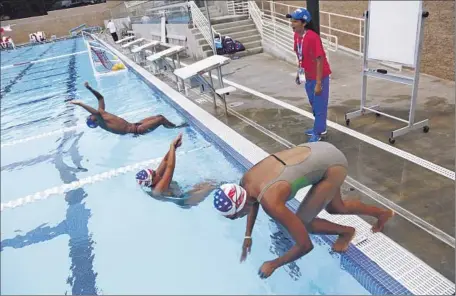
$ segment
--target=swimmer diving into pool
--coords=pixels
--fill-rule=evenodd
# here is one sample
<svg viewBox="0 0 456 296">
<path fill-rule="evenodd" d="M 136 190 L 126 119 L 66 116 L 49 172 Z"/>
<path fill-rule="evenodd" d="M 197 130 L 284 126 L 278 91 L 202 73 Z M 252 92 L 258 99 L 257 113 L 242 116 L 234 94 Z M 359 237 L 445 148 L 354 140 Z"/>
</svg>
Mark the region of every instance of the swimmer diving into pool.
<svg viewBox="0 0 456 296">
<path fill-rule="evenodd" d="M 136 134 L 134 135 L 144 134 L 152 131 L 162 125 L 166 128 L 179 128 L 188 126 L 187 122 L 180 125 L 176 125 L 161 115 L 159 115 L 148 117 L 136 123 L 131 123 L 117 116 L 110 113 L 105 110 L 105 101 L 103 96 L 97 91 L 92 88 L 86 81 L 84 86 L 94 94 L 98 101 L 98 109 L 95 109 L 78 100 L 73 100 L 69 103 L 80 106 L 92 114 L 87 117 L 86 122 L 87 126 L 91 128 L 95 128 L 99 126 L 101 128 L 112 133 L 121 135 L 128 134 Z"/>
<path fill-rule="evenodd" d="M 239 184 L 225 184 L 216 190 L 214 197 L 214 207 L 224 216 L 230 219 L 236 219 L 248 215 L 245 236 L 242 249 L 241 261 L 245 260 L 251 249 L 252 241 L 251 236 L 260 205 L 267 214 L 286 228 L 296 243 L 291 249 L 282 256 L 274 260 L 264 262 L 259 271 L 260 278 L 268 278 L 277 268 L 294 261 L 309 253 L 314 248 L 308 233 L 316 234 L 339 235 L 332 248 L 335 252 L 343 252 L 347 250 L 355 234 L 355 228 L 339 225 L 316 216 L 325 208 L 328 213 L 346 215 L 350 214 L 371 216 L 377 218 L 377 222 L 371 227 L 373 232 L 381 232 L 385 224 L 393 215 L 393 211 L 364 204 L 357 200 L 344 201 L 341 197 L 341 187 L 347 175 L 348 163 L 343 153 L 330 143 L 324 142 L 305 143 L 305 144 L 270 155 L 258 163 L 244 174 Z M 297 191 L 309 185 L 313 185 L 301 203 L 296 214 L 286 207 L 285 203 L 295 197 Z"/>
<path fill-rule="evenodd" d="M 158 200 L 172 202 L 182 207 L 187 208 L 197 205 L 207 197 L 209 193 L 219 185 L 214 181 L 206 181 L 193 186 L 193 187 L 185 193 L 173 179 L 176 162 L 176 151 L 182 144 L 182 134 L 180 134 L 171 142 L 169 150 L 161 162 L 157 169 L 144 169 L 138 172 L 135 177 L 138 184 L 152 197 Z"/>
</svg>

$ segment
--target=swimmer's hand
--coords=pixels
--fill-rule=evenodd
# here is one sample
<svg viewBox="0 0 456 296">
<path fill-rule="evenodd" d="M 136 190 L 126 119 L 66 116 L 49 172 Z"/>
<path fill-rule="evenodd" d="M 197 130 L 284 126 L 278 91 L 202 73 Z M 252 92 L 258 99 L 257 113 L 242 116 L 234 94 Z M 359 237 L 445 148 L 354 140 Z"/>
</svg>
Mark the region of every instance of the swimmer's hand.
<svg viewBox="0 0 456 296">
<path fill-rule="evenodd" d="M 260 268 L 258 273 L 259 277 L 263 279 L 267 278 L 272 275 L 272 274 L 277 268 L 276 263 L 275 265 L 274 261 L 267 261 L 263 263 L 263 264 Z"/>
<path fill-rule="evenodd" d="M 180 133 L 171 144 L 171 146 L 172 146 L 176 149 L 182 145 L 182 133 Z"/>
<path fill-rule="evenodd" d="M 79 100 L 72 100 L 68 102 L 75 105 L 79 105 L 80 106 L 83 102 Z"/>
<path fill-rule="evenodd" d="M 86 88 L 89 88 L 90 86 L 88 82 L 85 82 L 84 85 Z"/>
<path fill-rule="evenodd" d="M 250 254 L 251 250 L 252 242 L 252 238 L 245 238 L 243 244 L 242 248 L 242 252 L 240 262 L 241 262 L 245 261 L 248 254 Z"/>
</svg>

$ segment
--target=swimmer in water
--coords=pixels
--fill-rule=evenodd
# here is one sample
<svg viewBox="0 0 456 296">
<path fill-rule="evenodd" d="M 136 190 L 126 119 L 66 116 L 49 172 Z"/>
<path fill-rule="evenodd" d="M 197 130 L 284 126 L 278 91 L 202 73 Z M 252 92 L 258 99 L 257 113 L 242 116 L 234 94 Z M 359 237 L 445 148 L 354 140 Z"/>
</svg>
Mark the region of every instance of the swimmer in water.
<svg viewBox="0 0 456 296">
<path fill-rule="evenodd" d="M 180 125 L 176 125 L 161 115 L 159 115 L 148 117 L 136 123 L 131 123 L 117 116 L 110 113 L 105 110 L 105 101 L 102 95 L 91 87 L 86 81 L 84 86 L 93 93 L 98 100 L 98 109 L 95 109 L 75 99 L 69 102 L 82 107 L 90 113 L 86 120 L 87 127 L 94 128 L 99 127 L 105 130 L 113 133 L 122 135 L 127 134 L 131 134 L 138 135 L 147 133 L 162 125 L 166 128 L 179 128 L 188 126 L 187 122 Z"/>
<path fill-rule="evenodd" d="M 214 181 L 206 181 L 193 186 L 193 188 L 186 192 L 182 191 L 177 182 L 173 181 L 173 177 L 176 163 L 176 151 L 182 144 L 182 134 L 180 134 L 171 142 L 169 150 L 161 162 L 157 169 L 144 169 L 138 172 L 135 177 L 138 184 L 152 197 L 159 200 L 172 202 L 182 207 L 187 208 L 197 205 L 206 198 L 211 191 L 217 188 L 218 184 Z"/>
<path fill-rule="evenodd" d="M 245 236 L 242 249 L 241 261 L 244 261 L 251 248 L 252 242 L 251 235 L 260 205 L 267 214 L 285 227 L 293 238 L 296 243 L 288 252 L 274 260 L 264 262 L 259 271 L 260 278 L 267 278 L 279 267 L 294 261 L 310 252 L 314 248 L 308 233 L 316 234 L 339 235 L 332 248 L 336 252 L 345 252 L 355 234 L 355 228 L 339 225 L 317 217 L 324 208 L 329 214 L 342 214 L 367 215 L 378 219 L 372 228 L 373 232 L 381 232 L 385 224 L 393 215 L 393 211 L 364 204 L 357 200 L 344 201 L 341 197 L 341 187 L 347 175 L 348 163 L 343 153 L 330 143 L 324 142 L 316 142 L 304 144 L 270 155 L 258 163 L 245 173 L 239 184 L 225 184 L 216 190 L 214 197 L 214 207 L 224 216 L 230 219 L 236 219 L 248 215 Z M 309 185 L 313 185 L 301 203 L 296 214 L 286 207 L 285 203 L 295 197 L 297 191 Z"/>
</svg>

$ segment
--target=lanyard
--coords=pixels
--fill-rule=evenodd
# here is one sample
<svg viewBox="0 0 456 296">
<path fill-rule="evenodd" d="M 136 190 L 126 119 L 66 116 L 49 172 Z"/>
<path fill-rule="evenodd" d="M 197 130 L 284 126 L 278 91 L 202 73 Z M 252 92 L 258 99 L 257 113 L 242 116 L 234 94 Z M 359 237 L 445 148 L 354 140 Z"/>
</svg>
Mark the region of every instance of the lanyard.
<svg viewBox="0 0 456 296">
<path fill-rule="evenodd" d="M 303 44 L 304 38 L 306 34 L 306 30 L 303 35 L 301 37 L 300 43 L 298 38 L 297 43 L 297 51 L 299 62 L 302 62 L 303 58 Z"/>
</svg>

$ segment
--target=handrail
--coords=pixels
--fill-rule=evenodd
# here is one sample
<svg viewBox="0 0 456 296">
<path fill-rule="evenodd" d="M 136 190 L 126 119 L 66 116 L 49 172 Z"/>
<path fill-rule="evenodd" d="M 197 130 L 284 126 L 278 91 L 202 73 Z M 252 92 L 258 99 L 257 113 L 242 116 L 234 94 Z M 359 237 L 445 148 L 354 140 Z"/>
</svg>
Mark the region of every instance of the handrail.
<svg viewBox="0 0 456 296">
<path fill-rule="evenodd" d="M 248 1 L 232 0 L 231 0 L 226 1 L 226 2 L 228 13 L 228 14 L 235 15 L 245 15 L 249 14 Z"/>
<path fill-rule="evenodd" d="M 293 32 L 291 26 L 289 26 L 289 24 L 284 21 L 277 19 L 275 19 L 268 15 L 263 15 L 263 27 L 267 28 L 273 26 L 277 35 L 285 35 L 286 40 L 291 40 L 289 41 L 293 43 Z M 320 32 L 320 36 L 325 36 L 329 45 L 334 45 L 335 48 L 328 47 L 328 50 L 335 51 L 339 50 L 338 49 L 338 37 L 334 35 L 329 34 L 322 32 Z"/>
<path fill-rule="evenodd" d="M 274 14 L 269 15 L 260 10 L 255 1 L 248 1 L 249 15 L 255 24 L 263 39 L 271 41 L 275 47 L 279 48 L 294 56 L 293 47 L 294 42 L 293 37 L 293 32 L 289 21 L 275 17 Z M 327 33 L 321 32 L 320 35 L 326 37 L 322 40 L 327 50 L 334 52 L 338 50 L 338 37 Z"/>
<path fill-rule="evenodd" d="M 257 5 L 255 1 L 247 1 L 248 7 L 248 11 L 249 15 L 252 19 L 261 35 L 263 38 L 263 14 Z"/>
<path fill-rule="evenodd" d="M 192 17 L 193 24 L 197 27 L 213 51 L 214 49 L 214 41 L 212 36 L 217 36 L 221 39 L 221 34 L 216 31 L 212 26 L 210 26 L 208 21 L 204 14 L 202 13 L 200 9 L 194 2 L 195 1 L 189 1 L 188 4 L 190 8 Z M 212 35 L 211 33 L 210 29 L 211 31 L 212 29 Z"/>
<path fill-rule="evenodd" d="M 320 11 L 320 20 L 328 19 L 324 24 L 320 24 L 321 28 L 327 29 L 328 34 L 332 36 L 332 32 L 337 32 L 341 34 L 358 38 L 358 49 L 349 48 L 346 46 L 346 50 L 357 54 L 362 55 L 363 48 L 362 48 L 364 36 L 363 32 L 364 24 L 364 18 L 356 17 L 349 16 L 331 12 L 324 11 Z M 261 2 L 261 6 L 260 10 L 266 15 L 270 14 L 272 16 L 276 17 L 274 21 L 285 21 L 286 14 L 276 12 L 276 5 L 279 9 L 281 7 L 286 8 L 286 13 L 290 13 L 300 7 L 297 6 L 285 4 L 272 1 L 265 1 Z M 333 17 L 342 18 L 357 23 L 357 29 L 358 33 L 354 33 L 349 31 L 335 28 L 332 27 L 331 22 L 331 18 L 335 18 Z M 268 5 L 270 9 L 267 8 Z M 355 26 L 355 23 L 352 24 Z"/>
</svg>

